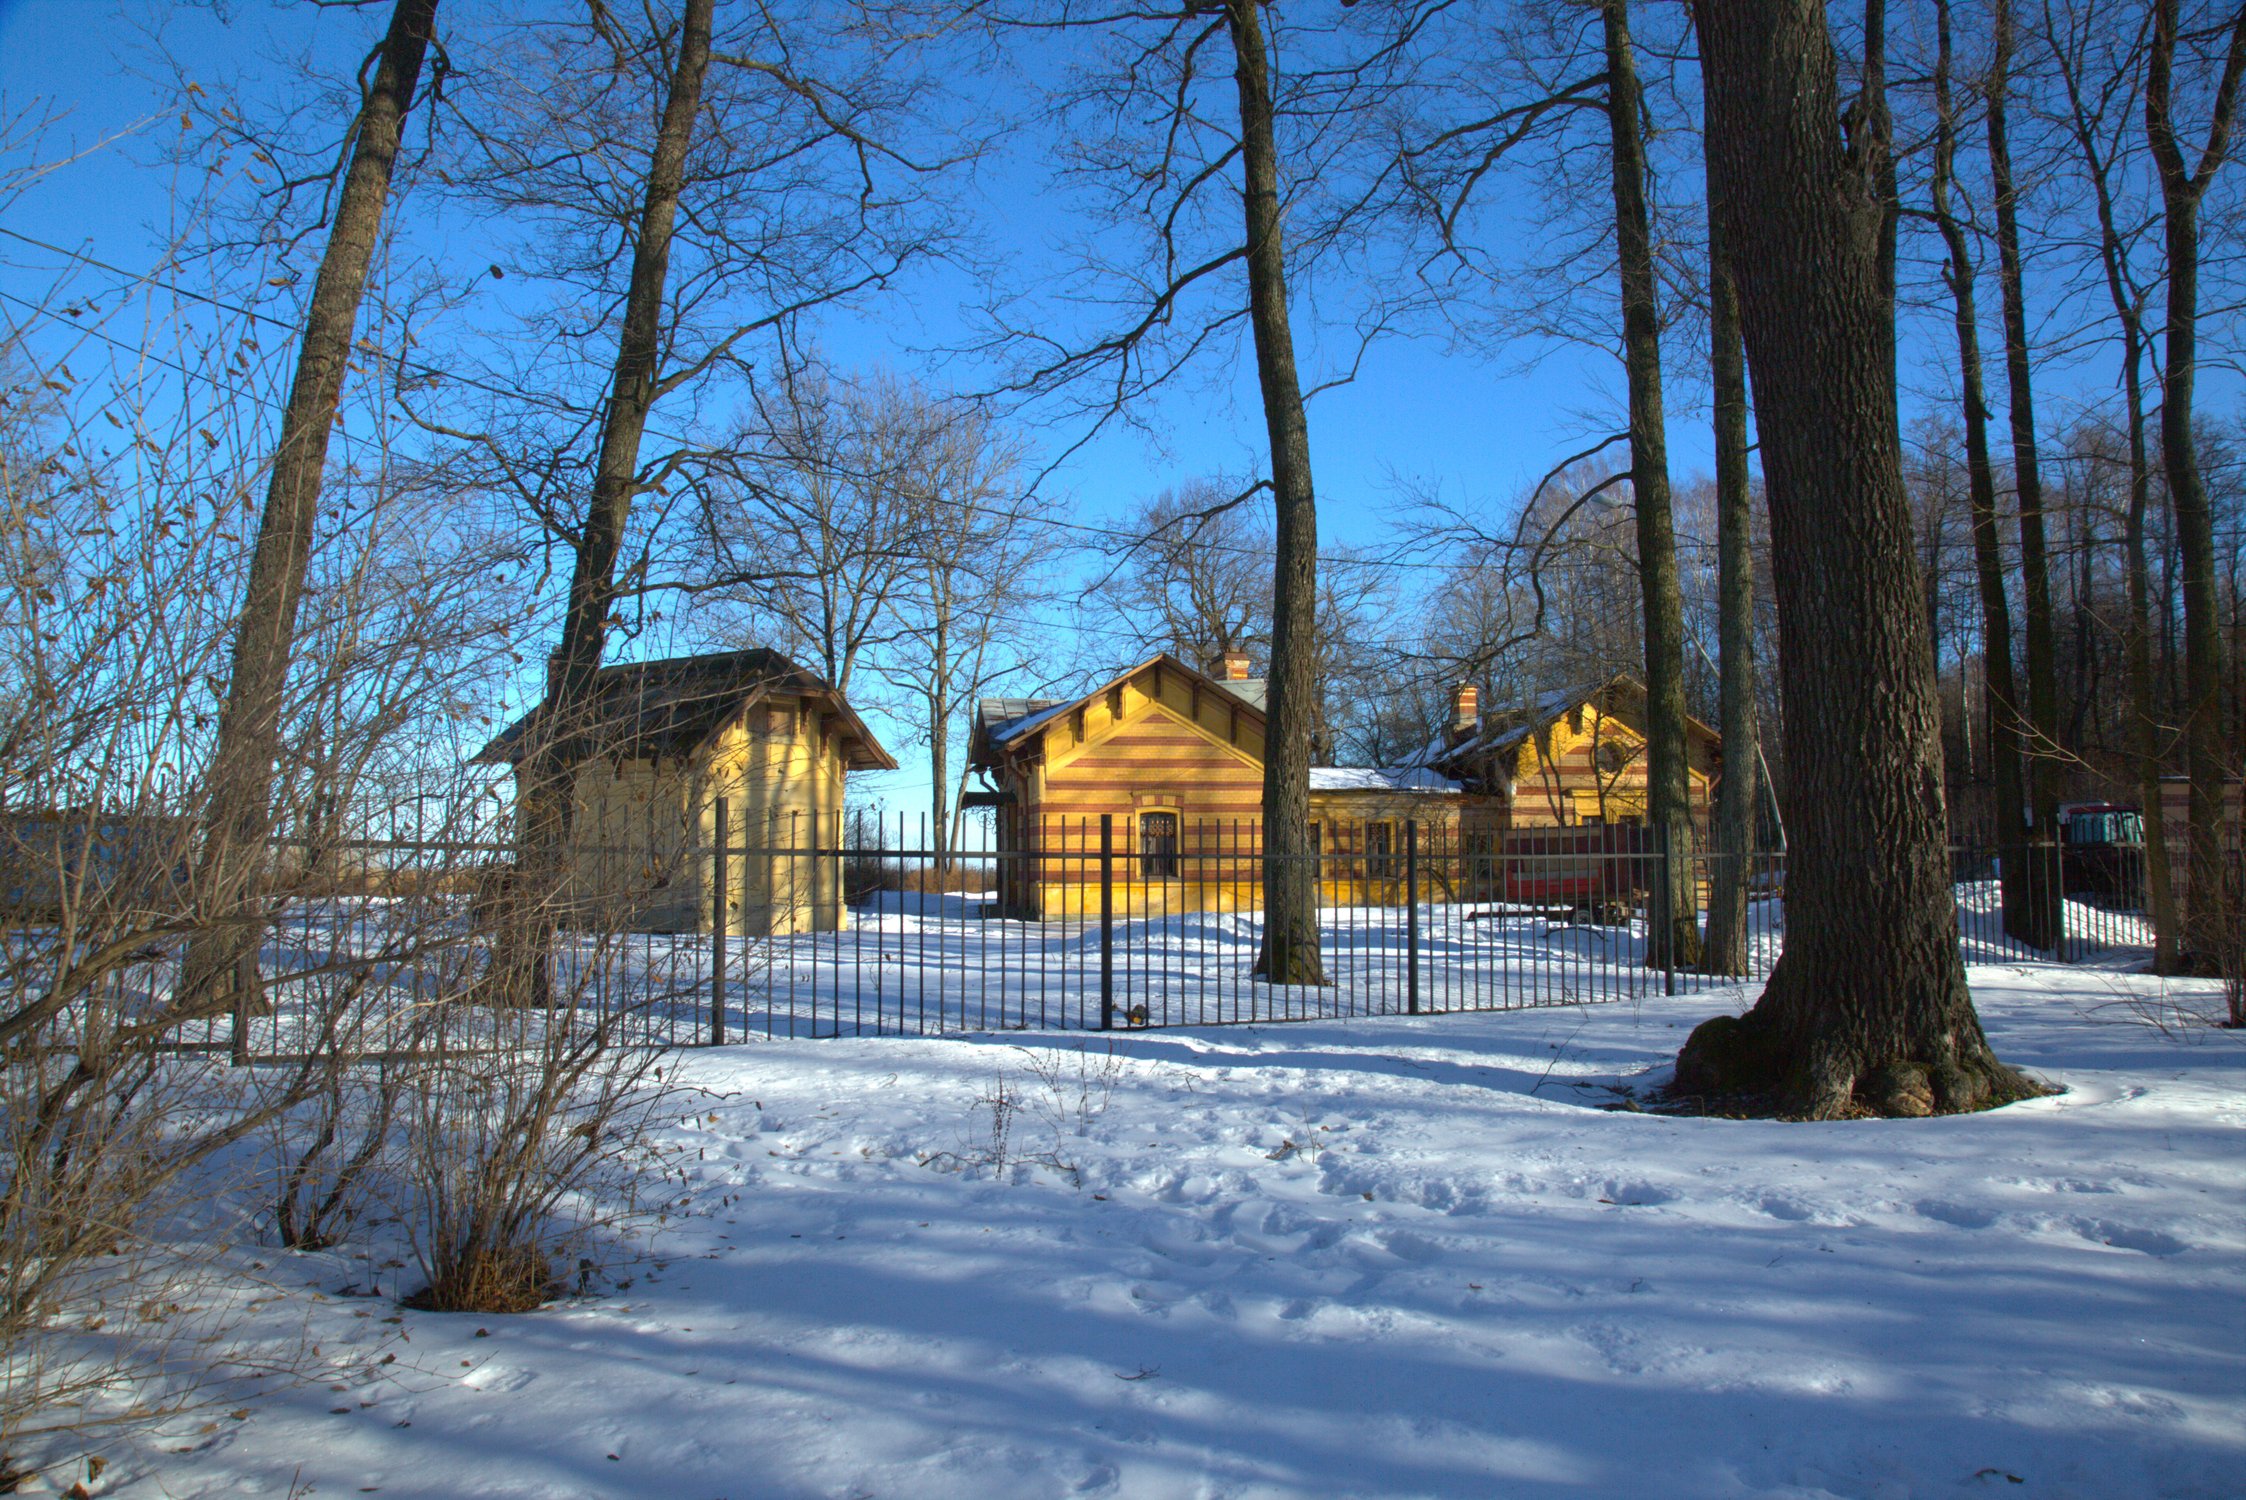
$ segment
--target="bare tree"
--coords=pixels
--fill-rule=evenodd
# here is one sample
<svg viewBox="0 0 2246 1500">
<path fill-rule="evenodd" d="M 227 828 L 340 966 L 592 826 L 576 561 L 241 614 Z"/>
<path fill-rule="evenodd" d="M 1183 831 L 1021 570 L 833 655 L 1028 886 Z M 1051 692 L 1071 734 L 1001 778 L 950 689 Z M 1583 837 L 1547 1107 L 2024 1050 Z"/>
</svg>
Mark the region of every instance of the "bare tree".
<svg viewBox="0 0 2246 1500">
<path fill-rule="evenodd" d="M 1754 380 L 1771 525 L 1792 807 L 1786 948 L 1752 1011 L 1703 1023 L 1680 1054 L 1676 1087 L 1685 1094 L 1761 1095 L 1778 1112 L 1824 1118 L 1856 1113 L 1913 1115 L 1979 1108 L 2033 1092 L 1989 1050 L 1966 987 L 1948 859 L 1933 674 L 1903 484 L 1892 364 L 1893 308 L 1886 280 L 1889 215 L 1886 110 L 1868 97 L 1844 105 L 1824 7 L 1809 0 L 1698 0 L 1712 197 L 1740 294 L 1742 331 Z M 1866 64 L 1866 91 L 1884 87 L 1877 69 Z"/>
<path fill-rule="evenodd" d="M 1249 0 L 1106 12 L 1061 5 L 1008 18 L 1021 28 L 1077 27 L 1098 54 L 1060 94 L 1060 117 L 1085 127 L 1062 147 L 1068 170 L 1097 194 L 1098 210 L 1116 232 L 1070 288 L 1103 305 L 1103 328 L 1085 340 L 1065 339 L 1002 308 L 996 341 L 1034 351 L 1016 389 L 1071 399 L 1098 424 L 1125 414 L 1145 394 L 1184 375 L 1213 344 L 1247 334 L 1254 350 L 1270 473 L 1234 503 L 1269 490 L 1275 509 L 1272 634 L 1263 810 L 1263 932 L 1255 973 L 1273 983 L 1323 983 L 1308 818 L 1318 553 L 1305 391 L 1289 293 L 1322 262 L 1340 264 L 1365 254 L 1388 203 L 1395 154 L 1376 113 L 1408 86 L 1434 6 L 1391 7 L 1299 22 L 1277 11 L 1286 46 L 1266 34 L 1264 8 Z M 1399 280 L 1381 287 L 1360 312 L 1358 347 L 1394 320 Z"/>
<path fill-rule="evenodd" d="M 701 487 L 700 549 L 708 560 L 704 577 L 693 586 L 704 607 L 739 616 L 726 629 L 757 635 L 809 659 L 837 691 L 847 695 L 862 681 L 861 663 L 900 643 L 907 628 L 899 610 L 907 580 L 926 551 L 919 529 L 925 517 L 901 482 L 916 433 L 901 421 L 896 383 L 884 377 L 844 380 L 810 363 L 788 367 L 778 381 L 758 388 L 748 430 L 724 446 L 729 450 Z"/>
<path fill-rule="evenodd" d="M 2155 667 L 2147 525 L 2154 478 L 2149 452 L 2144 366 L 2149 344 L 2146 316 L 2151 291 L 2134 272 L 2131 252 L 2143 225 L 2124 221 L 2116 189 L 2117 159 L 2124 153 L 2145 38 L 2143 28 L 2121 41 L 2086 9 L 2057 12 L 2045 5 L 2043 39 L 2054 57 L 2066 100 L 2065 123 L 2092 195 L 2102 278 L 2121 338 L 2121 368 L 2129 481 L 2123 540 L 2127 578 L 2126 649 L 2132 711 L 2130 741 L 2145 829 L 2148 902 L 2155 932 L 2155 972 L 2173 973 L 2177 965 L 2180 936 L 2160 782 L 2168 739 Z M 2109 47 L 2115 50 L 2096 60 L 2093 52 Z"/>
<path fill-rule="evenodd" d="M 730 14 L 721 36 L 711 0 L 687 0 L 675 17 L 651 7 L 629 25 L 620 12 L 598 7 L 589 21 L 529 29 L 462 121 L 475 146 L 459 172 L 459 191 L 541 230 L 519 250 L 554 299 L 531 316 L 541 370 L 513 380 L 559 390 L 533 408 L 529 435 L 477 434 L 500 477 L 569 557 L 572 570 L 546 696 L 520 765 L 523 910 L 543 911 L 558 884 L 574 798 L 573 765 L 607 642 L 633 602 L 690 580 L 660 576 L 654 516 L 635 519 L 635 504 L 699 480 L 709 456 L 703 445 L 679 441 L 652 462 L 644 454 L 656 405 L 719 372 L 742 373 L 755 340 L 785 337 L 803 312 L 877 286 L 928 245 L 914 185 L 941 167 L 884 146 L 880 135 L 919 107 L 925 83 L 909 61 L 918 37 L 879 26 L 880 12 L 766 9 Z M 536 997 L 545 988 L 540 962 L 511 948 L 494 970 L 495 996 Z M 598 395 L 568 385 L 584 346 L 614 339 Z"/>
<path fill-rule="evenodd" d="M 1645 113 L 1629 29 L 1627 0 L 1603 0 L 1601 14 L 1606 56 L 1606 93 L 1628 395 L 1632 491 L 1643 619 L 1649 825 L 1658 830 L 1665 859 L 1659 898 L 1667 909 L 1650 920 L 1647 963 L 1665 967 L 1697 967 L 1701 960 L 1697 905 L 1690 855 L 1694 841 L 1689 792 L 1684 684 L 1682 612 L 1665 440 L 1657 295 L 1643 132 Z"/>
<path fill-rule="evenodd" d="M 1270 645 L 1272 539 L 1268 528 L 1246 508 L 1227 504 L 1237 488 L 1203 478 L 1159 494 L 1124 524 L 1131 538 L 1116 545 L 1121 554 L 1104 575 L 1100 592 L 1113 608 L 1118 628 L 1134 637 L 1143 649 L 1165 650 L 1200 669 L 1214 670 L 1228 652 L 1265 653 Z"/>
<path fill-rule="evenodd" d="M 1967 226 L 1951 207 L 1958 133 L 1952 82 L 1951 12 L 1945 0 L 1936 0 L 1938 48 L 1933 77 L 1936 131 L 1929 191 L 1933 217 L 1948 254 L 1943 273 L 1951 295 L 1965 430 L 1968 493 L 1982 621 L 1983 681 L 1995 806 L 1994 837 L 2004 852 L 2004 908 L 2007 931 L 2034 946 L 2049 947 L 2055 933 L 2030 918 L 2037 906 L 2028 886 L 2035 863 L 2019 845 L 2027 799 L 2025 759 L 2027 728 L 2014 670 L 2012 622 L 2004 575 L 1983 378 L 1974 266 Z"/>
<path fill-rule="evenodd" d="M 949 872 L 966 772 L 951 773 L 955 728 L 960 714 L 998 680 L 1023 673 L 1037 657 L 1042 629 L 1038 615 L 1041 581 L 1051 551 L 1034 499 L 1020 486 L 1024 459 L 1019 444 L 994 429 L 987 416 L 961 403 L 939 401 L 910 386 L 891 387 L 889 420 L 898 435 L 892 484 L 913 520 L 913 559 L 906 567 L 898 598 L 899 640 L 882 665 L 882 675 L 907 698 L 907 718 L 929 747 L 933 841 L 939 873 Z"/>
<path fill-rule="evenodd" d="M 1714 820 L 1716 867 L 1712 874 L 1703 965 L 1711 974 L 1748 974 L 1747 931 L 1750 861 L 1754 851 L 1760 751 L 1755 691 L 1754 570 L 1745 357 L 1740 340 L 1737 294 L 1714 214 L 1710 214 L 1709 291 L 1719 567 L 1720 729 L 1723 743 L 1722 774 Z"/>
<path fill-rule="evenodd" d="M 2184 614 L 2185 707 L 2184 728 L 2190 796 L 2184 941 L 2187 952 L 2200 964 L 2211 963 L 2225 924 L 2236 917 L 2225 911 L 2228 881 L 2223 852 L 2224 784 L 2228 766 L 2221 720 L 2223 649 L 2216 592 L 2214 531 L 2194 430 L 2199 324 L 2200 210 L 2210 184 L 2229 155 L 2242 75 L 2246 75 L 2246 12 L 2237 12 L 2193 39 L 2221 50 L 2205 142 L 2189 162 L 2175 119 L 2176 56 L 2183 32 L 2181 0 L 2155 0 L 2144 91 L 2146 131 L 2160 186 L 2167 265 L 2162 455 L 2180 552 Z M 2246 1013 L 2232 1021 L 2246 1026 Z"/>
<path fill-rule="evenodd" d="M 280 749 L 280 713 L 331 438 L 363 294 L 410 108 L 433 31 L 437 0 L 396 0 L 376 67 L 352 127 L 350 158 L 302 334 L 297 364 L 270 473 L 258 543 L 248 577 L 210 778 L 202 861 L 206 898 L 217 903 L 209 929 L 194 942 L 183 985 L 203 1005 L 256 1005 L 256 884 L 271 829 L 272 767 Z"/>
<path fill-rule="evenodd" d="M 2060 759 L 2056 649 L 2042 481 L 2036 431 L 2027 312 L 2018 221 L 2018 198 L 2009 133 L 2009 102 L 2013 86 L 2015 31 L 2010 0 L 1994 0 L 1992 54 L 1987 86 L 1986 140 L 1991 166 L 2015 489 L 2018 507 L 2029 738 L 2024 765 L 2030 827 L 2038 842 L 2056 842 Z M 2038 948 L 2055 948 L 2063 933 L 2055 850 L 2029 855 L 2025 881 L 2009 880 L 2005 904 L 2008 929 Z M 2007 833 L 2015 811 L 2000 805 L 2000 837 Z"/>
</svg>

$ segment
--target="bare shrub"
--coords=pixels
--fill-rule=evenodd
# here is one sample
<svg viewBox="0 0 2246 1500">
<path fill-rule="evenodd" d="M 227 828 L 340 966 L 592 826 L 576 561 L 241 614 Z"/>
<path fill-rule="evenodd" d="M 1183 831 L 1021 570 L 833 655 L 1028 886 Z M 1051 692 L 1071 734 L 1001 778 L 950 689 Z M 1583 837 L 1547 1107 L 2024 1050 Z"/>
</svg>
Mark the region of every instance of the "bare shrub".
<svg viewBox="0 0 2246 1500">
<path fill-rule="evenodd" d="M 933 1169 L 955 1171 L 983 1168 L 1002 1174 L 1015 1165 L 1045 1167 L 1082 1186 L 1082 1169 L 1071 1157 L 1070 1139 L 1083 1137 L 1106 1111 L 1123 1068 L 1110 1042 L 1096 1048 L 1089 1042 L 1062 1049 L 1015 1048 L 1023 1060 L 1023 1078 L 1002 1068 L 979 1095 L 972 1129 L 953 1150 L 922 1154 L 920 1163 Z"/>
<path fill-rule="evenodd" d="M 403 1174 L 409 1236 L 426 1283 L 408 1303 L 438 1311 L 529 1312 L 561 1291 L 568 1273 L 593 1269 L 593 1237 L 675 1214 L 684 1201 L 670 1189 L 674 1164 L 652 1138 L 651 1125 L 673 1107 L 677 1087 L 665 1080 L 659 1051 L 633 1044 L 633 1026 L 660 997 L 643 992 L 625 1004 L 596 1004 L 597 978 L 615 960 L 622 933 L 613 928 L 571 940 L 567 964 L 553 963 L 549 1005 L 467 1003 L 463 994 L 491 1002 L 491 993 L 464 984 L 419 1010 L 412 1038 Z"/>
</svg>

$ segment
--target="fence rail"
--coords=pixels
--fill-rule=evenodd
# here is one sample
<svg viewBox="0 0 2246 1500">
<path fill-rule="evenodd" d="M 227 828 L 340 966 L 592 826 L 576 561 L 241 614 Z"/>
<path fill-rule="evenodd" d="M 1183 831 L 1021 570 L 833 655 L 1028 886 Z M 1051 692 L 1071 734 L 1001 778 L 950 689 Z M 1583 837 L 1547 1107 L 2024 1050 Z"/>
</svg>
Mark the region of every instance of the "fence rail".
<svg viewBox="0 0 2246 1500">
<path fill-rule="evenodd" d="M 1766 976 L 1784 943 L 1784 855 L 1665 854 L 1640 830 L 1615 827 L 1488 835 L 1415 820 L 1321 827 L 1308 861 L 1318 895 L 1322 984 L 1271 984 L 1257 974 L 1265 853 L 1252 823 L 1154 824 L 1151 839 L 1109 817 L 1049 822 L 1010 848 L 947 851 L 900 821 L 798 819 L 738 840 L 721 802 L 711 842 L 654 863 L 628 849 L 585 851 L 586 920 L 559 922 L 550 953 L 553 1009 L 493 1020 L 494 1030 L 596 1020 L 633 1044 L 686 1047 L 755 1038 L 911 1035 L 1014 1029 L 1119 1029 L 1496 1010 L 1615 1001 L 1703 989 Z M 492 954 L 478 905 L 514 857 L 508 846 L 383 839 L 347 846 L 349 880 L 282 908 L 259 957 L 272 1005 L 238 1019 L 216 1015 L 179 1027 L 179 1042 L 255 1059 L 302 1056 L 321 1046 L 374 1054 L 411 1045 L 412 1016 L 467 991 Z M 1962 943 L 1969 961 L 2086 958 L 2151 943 L 2137 851 L 2105 849 L 2094 858 L 2050 846 L 1995 851 L 1962 845 L 1951 852 Z M 1649 917 L 1681 882 L 1703 918 L 1719 883 L 1743 890 L 1745 942 L 1738 973 L 1711 973 L 1670 949 Z M 154 948 L 118 976 L 118 999 L 157 1004 L 176 980 L 177 946 Z M 642 931 L 651 912 L 677 930 Z"/>
</svg>

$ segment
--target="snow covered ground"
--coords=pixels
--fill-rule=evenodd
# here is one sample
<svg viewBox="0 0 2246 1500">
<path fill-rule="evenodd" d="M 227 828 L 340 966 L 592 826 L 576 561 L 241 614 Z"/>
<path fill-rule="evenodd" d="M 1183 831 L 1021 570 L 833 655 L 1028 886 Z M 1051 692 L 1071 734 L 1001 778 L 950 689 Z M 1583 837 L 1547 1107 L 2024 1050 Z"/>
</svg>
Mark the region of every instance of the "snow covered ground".
<svg viewBox="0 0 2246 1500">
<path fill-rule="evenodd" d="M 1320 913 L 1326 986 L 1270 986 L 1252 976 L 1261 941 L 1260 913 L 1198 912 L 1117 916 L 1109 958 L 1114 1024 L 1189 1025 L 1407 1014 L 1414 971 L 1421 1012 L 1506 1009 L 1639 999 L 1668 990 L 1722 987 L 1703 975 L 1649 969 L 1643 917 L 1603 924 L 1501 903 L 1421 903 L 1414 923 L 1400 907 L 1331 906 Z M 777 1038 L 1099 1028 L 1102 951 L 1097 920 L 1024 921 L 994 917 L 981 896 L 885 891 L 853 911 L 845 931 L 726 943 L 725 1036 Z M 331 1018 L 321 998 L 370 959 L 383 983 L 358 1000 L 342 1032 L 367 1050 L 408 1047 L 416 1008 L 483 963 L 468 936 L 465 907 L 399 922 L 380 900 L 352 899 L 296 908 L 268 942 L 262 963 L 274 980 L 275 1014 L 251 1020 L 250 1051 L 261 1056 L 293 1054 L 320 1037 Z M 711 1036 L 714 950 L 710 935 L 624 932 L 597 938 L 564 932 L 555 941 L 555 985 L 589 1013 L 620 1016 L 624 1034 L 660 1045 L 696 1045 Z M 1997 882 L 1976 878 L 1956 886 L 1963 953 L 1971 963 L 2029 962 L 2042 956 L 2005 938 Z M 2071 897 L 2063 907 L 2072 959 L 2151 943 L 2143 917 Z M 1782 947 L 1783 902 L 1769 897 L 1749 903 L 1749 971 L 1765 974 Z M 133 972 L 139 992 L 154 998 L 168 990 L 177 958 L 160 956 Z M 215 1047 L 228 1043 L 231 1023 L 220 1017 L 187 1031 L 184 1039 Z"/>
<path fill-rule="evenodd" d="M 2148 1024 L 2166 1015 L 2157 980 L 2031 963 L 1972 970 L 1977 1001 L 1999 1051 L 2067 1092 L 1972 1118 L 1811 1126 L 1667 1118 L 1603 1108 L 1657 1081 L 1692 1023 L 1745 1002 L 1736 990 L 1584 1008 L 1134 1033 L 1107 1041 L 1077 1033 L 754 1044 L 685 1056 L 686 1079 L 712 1093 L 679 1127 L 698 1211 L 604 1293 L 514 1318 L 430 1315 L 348 1295 L 391 1250 L 257 1257 L 281 1288 L 244 1331 L 307 1328 L 329 1357 L 355 1349 L 371 1368 L 327 1385 L 234 1381 L 151 1437 L 110 1442 L 95 1493 L 145 1497 L 287 1496 L 941 1497 L 1402 1495 L 1624 1497 L 2231 1496 L 2246 1485 L 2246 1036 Z M 1017 1101 L 1003 1167 L 993 1160 L 990 1104 L 1001 1077 Z"/>
</svg>

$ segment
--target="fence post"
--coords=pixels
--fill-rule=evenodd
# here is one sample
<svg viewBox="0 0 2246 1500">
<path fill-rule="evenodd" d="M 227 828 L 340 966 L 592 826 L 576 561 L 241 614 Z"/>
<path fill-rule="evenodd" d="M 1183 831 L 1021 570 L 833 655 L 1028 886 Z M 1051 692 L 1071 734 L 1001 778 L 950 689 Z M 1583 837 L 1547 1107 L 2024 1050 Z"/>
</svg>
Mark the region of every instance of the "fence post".
<svg viewBox="0 0 2246 1500">
<path fill-rule="evenodd" d="M 729 916 L 729 804 L 726 796 L 716 798 L 712 899 L 713 926 L 711 1008 L 711 1046 L 725 1045 L 725 980 Z"/>
<path fill-rule="evenodd" d="M 1665 996 L 1676 995 L 1676 939 L 1673 910 L 1676 872 L 1672 864 L 1672 830 L 1665 824 L 1658 829 L 1657 843 L 1660 854 L 1658 872 L 1660 927 Z"/>
<path fill-rule="evenodd" d="M 1407 819 L 1405 823 L 1405 889 L 1407 908 L 1407 1014 L 1416 1015 L 1420 1013 L 1420 999 L 1417 819 Z"/>
<path fill-rule="evenodd" d="M 234 992 L 230 1022 L 230 1059 L 233 1066 L 247 1066 L 250 1061 L 249 1026 L 259 979 L 257 967 L 259 949 L 263 938 L 262 916 L 260 925 L 237 961 Z"/>
<path fill-rule="evenodd" d="M 1113 941 L 1112 918 L 1113 878 L 1113 814 L 1102 813 L 1100 830 L 1100 1030 L 1112 1030 L 1113 1012 Z"/>
</svg>

